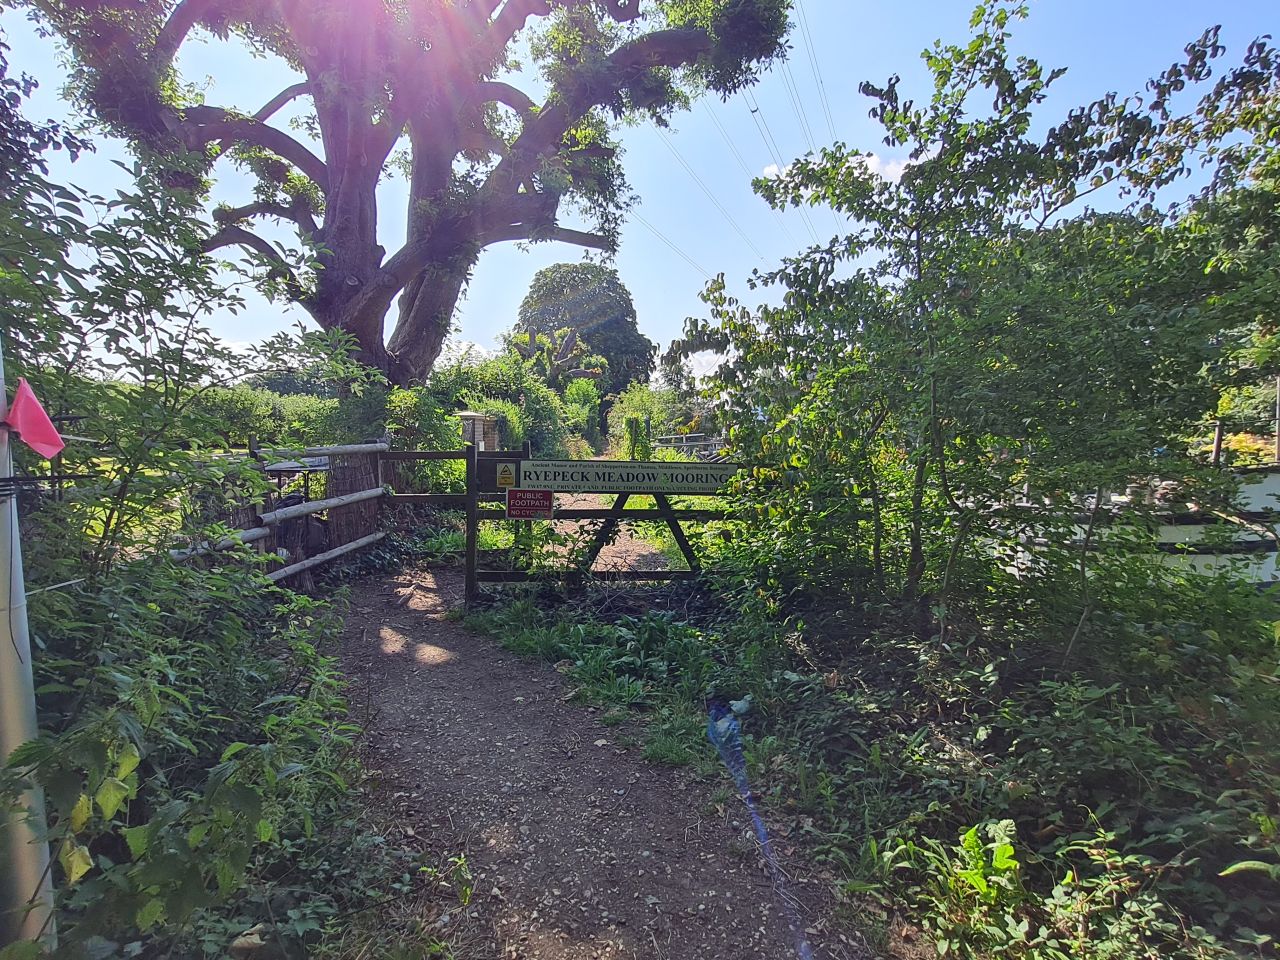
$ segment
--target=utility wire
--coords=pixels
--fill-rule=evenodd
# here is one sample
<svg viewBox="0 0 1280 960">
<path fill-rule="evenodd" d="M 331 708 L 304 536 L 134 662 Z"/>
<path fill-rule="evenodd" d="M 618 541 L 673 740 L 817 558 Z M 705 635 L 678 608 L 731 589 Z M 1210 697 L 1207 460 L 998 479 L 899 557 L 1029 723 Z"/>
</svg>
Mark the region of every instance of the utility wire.
<svg viewBox="0 0 1280 960">
<path fill-rule="evenodd" d="M 732 227 L 761 261 L 765 260 L 764 255 L 723 205 L 716 197 L 680 153 L 663 129 L 658 128 L 660 137 L 676 159 L 685 169 L 704 193 L 713 203 Z"/>
<path fill-rule="evenodd" d="M 709 106 L 705 110 L 729 148 L 743 172 L 752 181 L 761 174 L 757 171 L 752 171 L 714 111 Z"/>
<path fill-rule="evenodd" d="M 753 180 L 760 175 L 760 171 L 752 171 L 738 148 L 713 109 L 703 103 L 705 111 L 710 118 L 749 181 Z M 797 241 L 776 208 L 769 204 L 769 208 L 789 242 L 793 247 Z"/>
<path fill-rule="evenodd" d="M 793 110 L 806 136 L 810 153 L 816 156 L 818 152 L 816 145 L 817 141 L 807 115 L 800 92 L 799 84 L 791 70 L 788 62 L 784 59 L 782 73 L 784 82 L 792 103 Z M 841 226 L 833 208 L 829 205 L 825 205 L 830 214 L 837 233 L 841 232 Z"/>
<path fill-rule="evenodd" d="M 831 139 L 834 144 L 837 138 L 828 98 L 816 55 L 813 38 L 804 9 L 803 0 L 796 0 L 795 4 L 805 41 L 805 45 L 812 73 L 819 92 L 820 101 Z"/>
<path fill-rule="evenodd" d="M 677 245 L 637 212 L 632 210 L 631 216 L 648 229 L 658 238 L 708 281 L 712 279 L 711 275 Z"/>
<path fill-rule="evenodd" d="M 781 153 L 758 103 L 749 90 L 744 92 L 744 98 L 763 141 L 774 159 L 781 177 L 786 167 L 781 158 Z M 812 224 L 804 207 L 797 204 L 795 209 L 799 212 L 801 219 L 815 244 L 820 243 L 817 233 Z"/>
<path fill-rule="evenodd" d="M 794 111 L 808 139 L 809 149 L 812 154 L 817 155 L 816 140 L 801 98 L 799 84 L 788 64 L 784 59 L 782 75 L 790 97 Z M 829 212 L 837 234 L 841 232 L 842 228 L 834 209 L 828 204 L 824 204 Z"/>
<path fill-rule="evenodd" d="M 790 99 L 793 111 L 806 138 L 806 142 L 810 152 L 816 154 L 816 141 L 800 96 L 798 85 L 787 61 L 782 60 L 782 72 L 783 81 Z"/>
<path fill-rule="evenodd" d="M 767 149 L 770 153 L 778 167 L 780 173 L 785 170 L 786 165 L 782 158 L 782 153 L 775 140 L 758 103 L 750 90 L 744 90 L 744 96 L 745 100 Z"/>
</svg>

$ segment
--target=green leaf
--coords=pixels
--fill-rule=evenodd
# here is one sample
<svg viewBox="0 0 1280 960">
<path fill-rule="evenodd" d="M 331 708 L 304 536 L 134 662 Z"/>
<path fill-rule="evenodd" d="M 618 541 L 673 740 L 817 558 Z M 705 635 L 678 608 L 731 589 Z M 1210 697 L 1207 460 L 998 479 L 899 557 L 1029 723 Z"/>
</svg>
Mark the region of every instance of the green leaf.
<svg viewBox="0 0 1280 960">
<path fill-rule="evenodd" d="M 115 815 L 129 795 L 129 787 L 116 777 L 108 777 L 103 782 L 96 793 L 95 798 L 104 817 L 109 819 Z"/>
<path fill-rule="evenodd" d="M 224 762 L 233 757 L 238 753 L 250 746 L 248 743 L 236 741 L 229 745 L 223 752 L 221 756 L 221 762 Z"/>
<path fill-rule="evenodd" d="M 59 854 L 59 861 L 67 876 L 69 884 L 74 884 L 94 866 L 90 852 L 86 846 L 76 843 L 64 843 Z"/>
<path fill-rule="evenodd" d="M 257 836 L 260 842 L 266 842 L 270 840 L 274 834 L 274 829 L 270 821 L 264 819 L 260 819 L 257 824 Z"/>
<path fill-rule="evenodd" d="M 122 750 L 119 758 L 116 776 L 122 780 L 127 777 L 139 766 L 141 758 L 136 746 L 131 741 Z"/>
<path fill-rule="evenodd" d="M 79 797 L 71 812 L 69 820 L 70 827 L 73 833 L 82 830 L 92 816 L 92 800 L 88 795 L 82 793 Z"/>
<path fill-rule="evenodd" d="M 190 849 L 195 850 L 200 844 L 211 828 L 211 824 L 206 822 L 194 825 L 188 832 L 187 839 L 187 844 Z"/>
<path fill-rule="evenodd" d="M 1010 871 L 1016 869 L 1019 865 L 1014 856 L 1014 847 L 1006 842 L 994 845 L 992 861 L 993 868 L 1002 872 Z"/>
<path fill-rule="evenodd" d="M 151 899 L 137 911 L 135 918 L 138 928 L 145 932 L 160 922 L 165 917 L 165 909 L 164 902 L 159 899 Z"/>
<path fill-rule="evenodd" d="M 150 841 L 150 825 L 141 825 L 143 826 L 128 827 L 121 830 L 121 834 L 124 836 L 132 857 L 136 860 L 145 855 L 149 847 Z"/>
<path fill-rule="evenodd" d="M 1250 860 L 1236 862 L 1227 867 L 1218 874 L 1221 878 L 1244 872 L 1262 872 L 1267 873 L 1280 879 L 1280 864 L 1272 864 L 1261 861 Z"/>
</svg>

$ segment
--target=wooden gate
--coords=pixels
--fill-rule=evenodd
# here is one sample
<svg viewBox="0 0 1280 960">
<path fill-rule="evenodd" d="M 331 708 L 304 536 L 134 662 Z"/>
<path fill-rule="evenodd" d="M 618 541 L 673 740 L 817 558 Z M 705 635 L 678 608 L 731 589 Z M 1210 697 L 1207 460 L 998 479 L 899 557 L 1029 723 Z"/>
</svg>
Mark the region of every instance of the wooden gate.
<svg viewBox="0 0 1280 960">
<path fill-rule="evenodd" d="M 654 581 L 692 579 L 700 574 L 701 566 L 680 523 L 722 519 L 723 509 L 675 508 L 670 499 L 671 494 L 720 495 L 724 483 L 739 469 L 736 464 L 618 461 L 534 461 L 527 443 L 522 450 L 479 451 L 470 443 L 464 450 L 393 452 L 382 453 L 382 461 L 463 460 L 467 468 L 464 494 L 396 494 L 394 499 L 428 504 L 442 509 L 463 508 L 466 514 L 465 567 L 465 599 L 468 606 L 477 598 L 480 583 L 527 582 L 543 576 L 524 570 L 482 569 L 478 562 L 478 527 L 482 521 L 507 519 L 505 504 L 508 490 L 542 490 L 557 493 L 616 494 L 616 499 L 610 508 L 555 508 L 550 519 L 557 521 L 604 521 L 580 563 L 559 573 L 563 580 Z M 664 520 L 690 569 L 686 570 L 597 570 L 594 566 L 601 551 L 621 522 Z M 652 496 L 657 507 L 626 509 L 631 496 Z"/>
</svg>

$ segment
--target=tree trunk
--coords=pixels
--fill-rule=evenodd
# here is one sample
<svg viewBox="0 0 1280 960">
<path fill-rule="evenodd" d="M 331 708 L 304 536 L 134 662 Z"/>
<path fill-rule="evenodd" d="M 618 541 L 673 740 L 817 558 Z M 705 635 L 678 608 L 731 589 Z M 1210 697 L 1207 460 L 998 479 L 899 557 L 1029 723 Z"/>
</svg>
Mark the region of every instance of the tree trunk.
<svg viewBox="0 0 1280 960">
<path fill-rule="evenodd" d="M 458 264 L 439 264 L 428 267 L 406 287 L 399 300 L 400 318 L 388 347 L 391 358 L 389 374 L 393 382 L 403 386 L 426 377 L 440 353 L 451 328 L 454 310 L 472 266 L 471 260 Z"/>
<path fill-rule="evenodd" d="M 923 501 L 926 485 L 929 455 L 926 450 L 919 455 L 913 480 L 909 537 L 909 553 L 904 590 L 904 597 L 908 600 L 915 599 L 925 572 L 925 559 L 922 540 L 923 516 Z"/>
<path fill-rule="evenodd" d="M 399 298 L 399 321 L 391 337 L 388 373 L 393 382 L 402 386 L 424 379 L 439 355 L 450 329 L 456 304 L 474 261 L 474 255 L 468 260 L 462 250 L 468 238 L 459 236 L 457 259 L 465 261 L 458 266 L 442 262 L 429 264 L 408 283 Z M 411 128 L 412 160 L 410 182 L 407 242 L 420 241 L 440 226 L 439 214 L 446 207 L 448 190 L 452 177 L 452 161 L 459 135 L 456 118 L 451 115 L 420 118 Z"/>
</svg>

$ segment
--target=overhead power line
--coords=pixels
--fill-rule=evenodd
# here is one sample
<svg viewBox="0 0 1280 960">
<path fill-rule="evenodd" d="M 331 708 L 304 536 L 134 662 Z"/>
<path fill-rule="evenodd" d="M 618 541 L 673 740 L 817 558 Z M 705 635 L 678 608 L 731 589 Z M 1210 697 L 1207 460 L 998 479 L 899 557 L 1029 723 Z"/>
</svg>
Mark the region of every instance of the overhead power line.
<svg viewBox="0 0 1280 960">
<path fill-rule="evenodd" d="M 747 177 L 752 180 L 759 175 L 759 171 L 752 171 L 740 151 L 715 113 L 710 107 L 705 107 L 705 101 L 703 107 L 724 140 L 735 158 L 739 166 Z"/>
<path fill-rule="evenodd" d="M 787 61 L 783 59 L 781 73 L 794 113 L 804 134 L 808 148 L 811 153 L 816 153 L 816 141 L 805 110 L 799 91 L 799 87 Z"/>
<path fill-rule="evenodd" d="M 782 158 L 782 153 L 775 140 L 759 105 L 751 91 L 746 89 L 743 95 L 757 128 L 767 149 L 777 165 L 780 172 L 784 170 L 786 165 Z"/>
<path fill-rule="evenodd" d="M 786 165 L 781 158 L 781 151 L 778 147 L 761 109 L 750 90 L 744 92 L 744 98 L 763 141 L 774 160 L 780 175 L 785 171 Z M 815 245 L 820 242 L 807 212 L 803 206 L 796 206 L 800 216 Z"/>
<path fill-rule="evenodd" d="M 704 193 L 713 203 L 731 226 L 761 261 L 765 260 L 764 255 L 723 205 L 715 196 L 696 172 L 687 162 L 663 130 L 658 128 L 660 138 Z"/>
<path fill-rule="evenodd" d="M 837 138 L 832 115 L 817 57 L 812 33 L 810 29 L 802 0 L 796 0 L 795 6 L 798 13 L 809 62 L 818 91 L 821 105 L 831 139 L 833 144 Z"/>
<path fill-rule="evenodd" d="M 716 114 L 704 101 L 704 109 L 735 158 L 740 168 L 746 176 L 750 182 L 760 175 L 760 171 L 753 171 L 744 158 L 741 152 Z M 777 210 L 771 203 L 768 207 L 791 245 L 796 245 L 796 239 Z"/>
<path fill-rule="evenodd" d="M 707 280 L 711 280 L 712 276 L 677 245 L 636 211 L 632 211 L 631 216 L 648 229 L 660 240 Z"/>
</svg>

